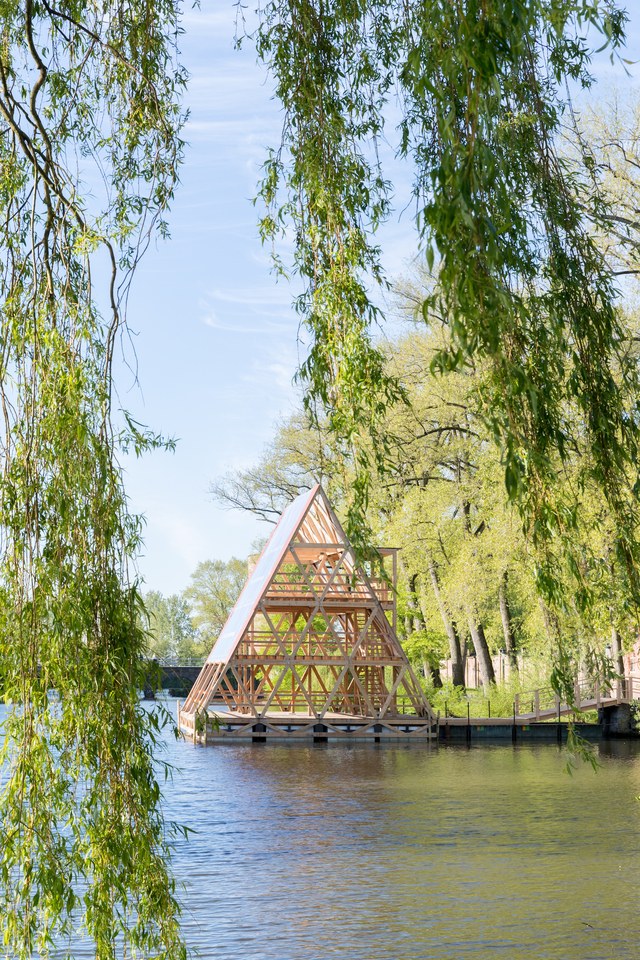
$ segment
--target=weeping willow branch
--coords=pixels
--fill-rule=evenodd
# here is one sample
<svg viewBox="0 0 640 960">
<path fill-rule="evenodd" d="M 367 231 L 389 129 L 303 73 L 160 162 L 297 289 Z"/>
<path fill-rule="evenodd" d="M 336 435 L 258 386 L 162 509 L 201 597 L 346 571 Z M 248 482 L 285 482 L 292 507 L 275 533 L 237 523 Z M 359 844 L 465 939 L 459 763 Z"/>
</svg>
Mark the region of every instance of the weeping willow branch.
<svg viewBox="0 0 640 960">
<path fill-rule="evenodd" d="M 385 373 L 370 332 L 377 315 L 371 291 L 385 283 L 374 231 L 388 215 L 391 188 L 378 161 L 376 141 L 392 135 L 384 128 L 391 98 L 401 106 L 397 151 L 413 166 L 416 240 L 436 281 L 419 308 L 427 324 L 434 315 L 446 318 L 450 341 L 433 360 L 432 373 L 443 376 L 471 361 L 485 372 L 475 400 L 484 425 L 501 451 L 506 489 L 538 554 L 538 587 L 546 603 L 561 610 L 566 600 L 565 573 L 568 569 L 575 585 L 574 601 L 585 612 L 590 604 L 589 559 L 580 549 L 580 516 L 563 480 L 569 463 L 580 462 L 578 484 L 596 484 L 614 519 L 616 564 L 632 602 L 639 600 L 637 525 L 638 373 L 618 311 L 612 273 L 593 240 L 582 201 L 588 156 L 576 167 L 561 159 L 557 146 L 563 123 L 571 122 L 566 81 L 589 87 L 590 37 L 615 52 L 624 39 L 625 12 L 612 0 L 427 0 L 407 3 L 384 0 L 271 0 L 263 5 L 257 37 L 258 52 L 272 73 L 285 115 L 281 146 L 268 157 L 260 193 L 265 206 L 262 235 L 273 243 L 291 224 L 296 241 L 290 269 L 302 279 L 305 293 L 296 302 L 311 336 L 310 354 L 300 372 L 311 408 L 318 402 L 327 412 L 331 429 L 351 454 L 358 469 L 349 534 L 362 544 L 362 516 L 374 470 L 385 466 L 384 415 L 401 391 Z M 590 218 L 606 225 L 609 212 L 601 199 L 590 205 Z"/>
<path fill-rule="evenodd" d="M 0 52 L 0 302 L 2 313 L 0 380 L 2 473 L 0 479 L 0 689 L 8 706 L 2 732 L 0 891 L 4 955 L 13 958 L 47 957 L 54 946 L 71 951 L 80 932 L 90 939 L 97 958 L 135 956 L 184 957 L 173 880 L 168 869 L 168 841 L 152 763 L 161 722 L 138 705 L 145 637 L 139 627 L 141 598 L 128 567 L 140 544 L 140 521 L 128 512 L 118 461 L 119 450 L 153 445 L 158 440 L 140 431 L 128 415 L 113 414 L 113 357 L 131 276 L 152 230 L 167 231 L 163 217 L 173 193 L 181 154 L 179 98 L 186 78 L 177 63 L 177 6 L 169 0 L 46 3 L 29 0 L 4 6 Z M 96 287 L 96 273 L 108 279 Z"/>
</svg>

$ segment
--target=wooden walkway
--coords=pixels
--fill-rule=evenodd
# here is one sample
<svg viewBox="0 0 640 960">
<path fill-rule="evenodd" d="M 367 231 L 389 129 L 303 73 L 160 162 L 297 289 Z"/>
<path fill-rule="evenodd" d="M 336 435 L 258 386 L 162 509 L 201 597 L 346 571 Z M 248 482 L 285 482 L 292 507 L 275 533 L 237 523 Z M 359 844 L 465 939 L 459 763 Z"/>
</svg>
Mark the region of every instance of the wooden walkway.
<svg viewBox="0 0 640 960">
<path fill-rule="evenodd" d="M 503 725 L 509 721 L 516 725 L 527 725 L 531 723 L 558 720 L 564 716 L 611 707 L 640 700 L 640 676 L 629 676 L 603 684 L 593 680 L 576 681 L 574 692 L 574 704 L 569 704 L 560 700 L 550 687 L 540 688 L 515 696 L 512 718 L 498 717 L 450 717 L 440 718 L 440 723 L 456 726 L 468 724 L 470 719 L 475 725 Z"/>
</svg>

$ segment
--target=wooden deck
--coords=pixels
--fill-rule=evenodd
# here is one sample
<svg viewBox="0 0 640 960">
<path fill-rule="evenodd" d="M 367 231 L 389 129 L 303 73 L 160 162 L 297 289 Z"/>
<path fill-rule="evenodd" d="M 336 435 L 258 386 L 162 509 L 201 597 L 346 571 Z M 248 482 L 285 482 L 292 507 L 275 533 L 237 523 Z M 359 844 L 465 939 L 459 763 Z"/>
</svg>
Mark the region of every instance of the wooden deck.
<svg viewBox="0 0 640 960">
<path fill-rule="evenodd" d="M 270 712 L 261 718 L 229 711 L 208 709 L 206 723 L 201 719 L 196 730 L 192 715 L 182 713 L 178 702 L 178 726 L 185 738 L 203 745 L 231 742 L 257 743 L 266 742 L 303 741 L 319 743 L 360 741 L 373 743 L 424 740 L 437 740 L 437 724 L 429 717 L 408 716 L 376 718 L 372 717 L 356 717 L 347 714 L 327 713 L 321 718 L 302 713 Z"/>
</svg>

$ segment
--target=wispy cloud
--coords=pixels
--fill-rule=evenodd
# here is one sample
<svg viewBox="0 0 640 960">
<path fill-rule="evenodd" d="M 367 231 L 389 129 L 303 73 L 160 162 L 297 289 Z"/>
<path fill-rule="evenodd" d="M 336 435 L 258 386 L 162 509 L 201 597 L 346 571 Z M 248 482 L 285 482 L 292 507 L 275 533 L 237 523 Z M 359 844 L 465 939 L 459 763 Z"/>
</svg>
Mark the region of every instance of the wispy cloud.
<svg viewBox="0 0 640 960">
<path fill-rule="evenodd" d="M 235 8 L 229 6 L 226 10 L 207 11 L 200 9 L 189 9 L 185 11 L 181 19 L 183 27 L 187 30 L 194 30 L 201 34 L 204 32 L 212 32 L 217 36 L 225 31 L 229 27 L 233 28 L 235 26 L 236 18 Z"/>
<path fill-rule="evenodd" d="M 248 323 L 241 318 L 233 322 L 228 322 L 222 321 L 212 312 L 210 312 L 203 317 L 203 322 L 206 326 L 216 330 L 241 336 L 245 336 L 249 334 L 254 335 L 280 336 L 291 332 L 291 325 L 284 322 L 280 323 L 270 320 L 265 320 L 259 324 L 255 323 Z"/>
<path fill-rule="evenodd" d="M 220 10 L 220 0 L 205 0 L 201 5 L 184 11 L 181 20 L 182 25 L 187 32 L 194 32 L 200 37 L 209 35 L 217 39 L 228 36 L 229 44 L 235 43 L 236 32 L 241 37 L 245 30 L 249 34 L 255 30 L 258 22 L 258 13 L 246 5 L 237 6 L 232 0 L 226 0 L 225 8 Z M 209 6 L 217 6 L 215 10 L 208 9 Z"/>
<path fill-rule="evenodd" d="M 267 375 L 270 380 L 282 391 L 288 391 L 292 389 L 293 379 L 296 368 L 296 364 L 289 364 L 281 362 L 273 362 L 264 364 L 256 364 L 256 370 Z"/>
<path fill-rule="evenodd" d="M 291 292 L 286 288 L 272 284 L 248 288 L 214 288 L 199 303 L 202 323 L 211 329 L 239 335 L 256 335 L 279 336 L 290 338 L 295 334 L 298 321 L 291 307 Z"/>
<path fill-rule="evenodd" d="M 289 306 L 291 295 L 288 289 L 274 283 L 272 285 L 239 289 L 229 288 L 213 288 L 207 296 L 214 301 L 255 308 L 260 308 L 266 306 Z"/>
<path fill-rule="evenodd" d="M 242 376 L 242 381 L 255 387 L 263 388 L 267 386 L 277 389 L 288 397 L 294 398 L 295 390 L 293 379 L 299 364 L 299 358 L 295 347 L 290 338 L 281 342 L 275 350 L 273 346 L 260 358 L 254 359 L 250 370 Z"/>
</svg>

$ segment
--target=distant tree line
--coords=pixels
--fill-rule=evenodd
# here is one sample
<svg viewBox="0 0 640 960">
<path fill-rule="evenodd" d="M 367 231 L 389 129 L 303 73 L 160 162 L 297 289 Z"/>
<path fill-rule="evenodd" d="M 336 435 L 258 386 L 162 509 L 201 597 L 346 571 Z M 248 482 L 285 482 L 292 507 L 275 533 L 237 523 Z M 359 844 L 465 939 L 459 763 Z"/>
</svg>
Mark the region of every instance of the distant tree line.
<svg viewBox="0 0 640 960">
<path fill-rule="evenodd" d="M 152 590 L 145 594 L 145 609 L 141 624 L 147 635 L 148 657 L 183 659 L 206 657 L 222 628 L 245 582 L 247 573 L 247 561 L 233 557 L 228 560 L 207 560 L 199 563 L 191 576 L 189 585 L 184 591 L 165 596 L 160 591 Z"/>
</svg>

